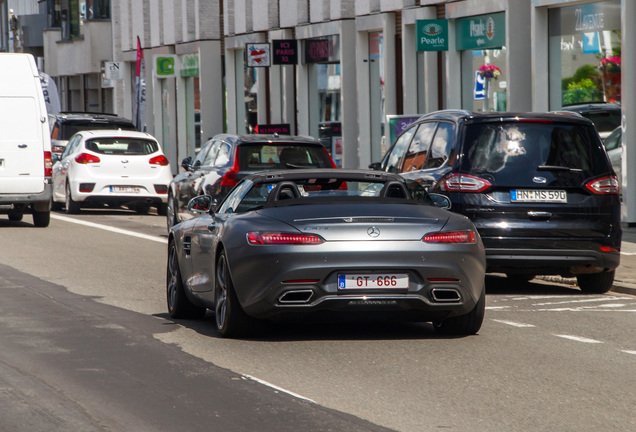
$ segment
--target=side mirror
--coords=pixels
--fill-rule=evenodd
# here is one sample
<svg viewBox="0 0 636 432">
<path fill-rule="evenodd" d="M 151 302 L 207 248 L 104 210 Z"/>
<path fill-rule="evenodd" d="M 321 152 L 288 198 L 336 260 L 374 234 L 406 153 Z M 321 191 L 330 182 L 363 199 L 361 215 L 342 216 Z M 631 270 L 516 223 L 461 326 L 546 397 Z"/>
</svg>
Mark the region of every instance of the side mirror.
<svg viewBox="0 0 636 432">
<path fill-rule="evenodd" d="M 381 163 L 379 162 L 375 162 L 370 164 L 369 164 L 368 168 L 372 170 L 381 170 Z"/>
<path fill-rule="evenodd" d="M 212 208 L 214 204 L 213 198 L 208 195 L 199 195 L 199 196 L 192 198 L 189 202 L 187 206 L 188 211 L 196 215 L 200 215 L 204 214 L 209 213 Z"/>
<path fill-rule="evenodd" d="M 451 200 L 446 196 L 444 195 L 433 193 L 429 193 L 429 196 L 433 202 L 433 205 L 436 207 L 448 210 L 451 208 L 452 204 Z"/>
<path fill-rule="evenodd" d="M 192 162 L 192 157 L 188 156 L 189 157 L 184 158 L 181 163 L 181 167 L 186 170 L 189 170 L 191 166 Z"/>
<path fill-rule="evenodd" d="M 51 157 L 52 163 L 53 164 L 61 160 L 61 155 L 56 153 L 52 153 Z"/>
</svg>

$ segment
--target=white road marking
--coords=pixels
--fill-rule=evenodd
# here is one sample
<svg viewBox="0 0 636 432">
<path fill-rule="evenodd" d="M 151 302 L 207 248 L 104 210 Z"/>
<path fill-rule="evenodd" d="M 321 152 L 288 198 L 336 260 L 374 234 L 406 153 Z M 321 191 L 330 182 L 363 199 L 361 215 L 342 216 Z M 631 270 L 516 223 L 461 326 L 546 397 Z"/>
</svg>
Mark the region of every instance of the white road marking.
<svg viewBox="0 0 636 432">
<path fill-rule="evenodd" d="M 52 218 L 67 222 L 74 223 L 116 233 L 121 234 L 153 241 L 166 244 L 168 243 L 168 239 L 143 234 L 132 231 L 117 228 L 71 218 L 57 215 L 58 214 L 51 214 L 51 218 Z"/>
<path fill-rule="evenodd" d="M 537 303 L 533 304 L 533 306 L 547 306 L 560 304 L 579 303 L 599 302 L 604 301 L 609 301 L 624 300 L 624 298 L 618 297 L 607 297 L 603 296 L 603 297 L 583 299 L 584 300 L 574 300 L 557 302 Z"/>
<path fill-rule="evenodd" d="M 628 354 L 636 355 L 636 351 L 624 350 L 621 351 Z"/>
<path fill-rule="evenodd" d="M 519 323 L 511 321 L 501 320 L 493 319 L 492 321 L 498 322 L 501 323 L 520 328 L 528 328 L 535 327 L 535 325 L 527 324 L 523 323 Z"/>
<path fill-rule="evenodd" d="M 567 339 L 584 343 L 603 343 L 602 341 L 581 337 L 570 335 L 554 335 L 558 337 Z"/>
<path fill-rule="evenodd" d="M 249 379 L 264 385 L 292 396 L 315 404 L 316 402 L 310 399 L 293 392 L 287 390 L 275 385 L 268 382 L 252 376 L 248 375 L 241 375 L 245 379 Z"/>
</svg>

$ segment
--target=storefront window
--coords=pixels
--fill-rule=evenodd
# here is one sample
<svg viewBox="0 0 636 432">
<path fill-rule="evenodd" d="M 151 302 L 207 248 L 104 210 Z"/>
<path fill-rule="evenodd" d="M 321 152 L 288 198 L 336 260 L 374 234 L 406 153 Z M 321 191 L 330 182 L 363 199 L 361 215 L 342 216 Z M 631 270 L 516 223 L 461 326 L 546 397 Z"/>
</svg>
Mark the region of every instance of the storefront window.
<svg viewBox="0 0 636 432">
<path fill-rule="evenodd" d="M 592 3 L 549 10 L 550 60 L 550 108 L 555 109 L 571 104 L 590 102 L 620 102 L 621 98 L 620 82 L 621 62 L 620 0 L 613 0 L 605 2 Z"/>
<path fill-rule="evenodd" d="M 59 20 L 62 32 L 62 39 L 66 40 L 81 37 L 83 34 L 83 23 L 85 19 L 86 7 L 86 0 L 61 0 L 60 4 L 53 4 L 56 9 L 59 7 Z"/>
</svg>

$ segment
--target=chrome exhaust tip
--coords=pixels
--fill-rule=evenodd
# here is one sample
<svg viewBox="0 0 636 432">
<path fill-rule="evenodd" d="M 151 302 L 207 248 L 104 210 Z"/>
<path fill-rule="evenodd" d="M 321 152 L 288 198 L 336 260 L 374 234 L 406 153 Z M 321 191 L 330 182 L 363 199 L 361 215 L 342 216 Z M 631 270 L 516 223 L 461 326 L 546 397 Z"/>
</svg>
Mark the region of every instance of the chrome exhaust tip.
<svg viewBox="0 0 636 432">
<path fill-rule="evenodd" d="M 308 303 L 313 296 L 314 292 L 308 288 L 304 290 L 293 290 L 287 291 L 280 296 L 278 300 L 279 304 L 301 304 Z"/>
<path fill-rule="evenodd" d="M 457 302 L 461 301 L 461 295 L 458 290 L 450 288 L 432 288 L 431 293 L 432 299 L 437 302 Z"/>
</svg>

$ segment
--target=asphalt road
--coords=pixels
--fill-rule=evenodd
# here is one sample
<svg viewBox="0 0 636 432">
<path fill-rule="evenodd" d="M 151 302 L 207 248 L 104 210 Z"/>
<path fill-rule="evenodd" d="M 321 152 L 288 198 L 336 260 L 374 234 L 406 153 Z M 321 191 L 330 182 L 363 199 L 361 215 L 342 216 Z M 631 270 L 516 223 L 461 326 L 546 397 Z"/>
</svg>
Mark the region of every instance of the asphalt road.
<svg viewBox="0 0 636 432">
<path fill-rule="evenodd" d="M 505 277 L 488 277 L 486 319 L 479 335 L 461 338 L 440 338 L 429 324 L 275 325 L 253 340 L 227 340 L 217 337 L 211 312 L 203 321 L 173 322 L 166 313 L 164 288 L 166 251 L 165 220 L 155 215 L 140 216 L 130 212 L 90 211 L 71 217 L 56 213 L 47 229 L 33 229 L 27 216 L 21 224 L 0 217 L 0 347 L 0 431 L 75 430 L 226 430 L 230 431 L 323 430 L 478 431 L 546 430 L 573 431 L 636 431 L 636 337 L 636 297 L 620 293 L 586 295 L 566 284 L 541 281 L 522 287 L 509 286 Z"/>
</svg>

